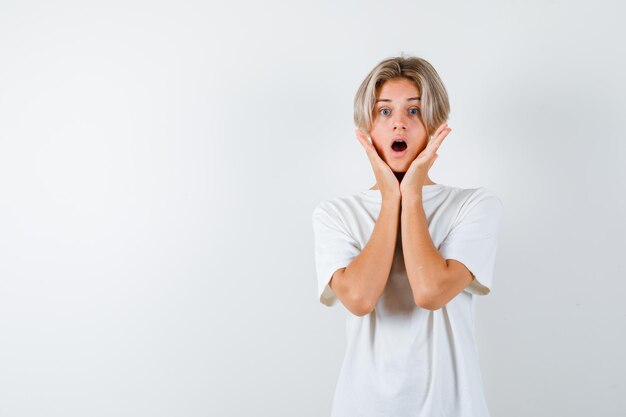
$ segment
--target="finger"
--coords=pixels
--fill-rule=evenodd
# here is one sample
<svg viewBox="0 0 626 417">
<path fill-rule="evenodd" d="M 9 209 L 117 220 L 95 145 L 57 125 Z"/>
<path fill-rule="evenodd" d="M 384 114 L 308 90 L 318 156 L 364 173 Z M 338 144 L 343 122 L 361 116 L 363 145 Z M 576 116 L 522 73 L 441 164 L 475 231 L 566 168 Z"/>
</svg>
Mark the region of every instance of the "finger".
<svg viewBox="0 0 626 417">
<path fill-rule="evenodd" d="M 370 141 L 366 138 L 365 134 L 359 130 L 357 130 L 356 133 L 357 138 L 366 151 L 369 152 L 372 150 L 373 146 Z"/>
<path fill-rule="evenodd" d="M 371 137 L 362 132 L 360 132 L 360 137 L 364 147 L 365 147 L 367 152 L 370 157 L 381 162 L 383 162 L 377 150 L 373 144 L 373 141 Z"/>
<path fill-rule="evenodd" d="M 439 126 L 435 132 L 436 133 L 433 133 L 432 137 L 435 138 L 444 130 L 448 127 L 448 122 L 445 122 L 440 125 Z"/>
<path fill-rule="evenodd" d="M 450 129 L 447 123 L 445 123 L 441 125 L 433 135 L 434 138 L 436 138 L 440 136 L 442 134 Z"/>
<path fill-rule="evenodd" d="M 439 155 L 435 153 L 431 159 L 428 166 L 428 170 L 430 170 L 432 167 L 434 163 L 438 156 Z"/>
<path fill-rule="evenodd" d="M 377 165 L 384 164 L 384 162 L 378 153 L 371 140 L 371 137 L 359 130 L 357 130 L 356 133 L 358 139 L 361 143 L 365 150 L 368 157 L 370 161 L 373 166 Z"/>
<path fill-rule="evenodd" d="M 432 147 L 437 143 L 444 128 L 442 124 L 437 130 L 430 138 L 427 144 L 427 148 Z"/>
<path fill-rule="evenodd" d="M 355 134 L 358 140 L 363 144 L 364 140 L 364 136 L 362 132 L 358 129 L 356 129 L 355 132 Z"/>
<path fill-rule="evenodd" d="M 356 130 L 356 134 L 358 138 L 365 147 L 369 148 L 373 148 L 373 143 L 370 136 L 359 130 Z"/>
<path fill-rule="evenodd" d="M 448 127 L 448 123 L 446 121 L 439 126 L 433 135 L 433 137 L 437 137 L 441 131 Z"/>
<path fill-rule="evenodd" d="M 449 128 L 445 128 L 445 129 L 441 131 L 435 140 L 435 144 L 440 145 L 447 136 L 451 131 L 451 129 Z"/>
<path fill-rule="evenodd" d="M 429 144 L 430 147 L 431 145 L 432 150 L 436 151 L 439 147 L 443 141 L 451 131 L 451 129 L 450 128 L 446 128 L 440 132 Z"/>
</svg>

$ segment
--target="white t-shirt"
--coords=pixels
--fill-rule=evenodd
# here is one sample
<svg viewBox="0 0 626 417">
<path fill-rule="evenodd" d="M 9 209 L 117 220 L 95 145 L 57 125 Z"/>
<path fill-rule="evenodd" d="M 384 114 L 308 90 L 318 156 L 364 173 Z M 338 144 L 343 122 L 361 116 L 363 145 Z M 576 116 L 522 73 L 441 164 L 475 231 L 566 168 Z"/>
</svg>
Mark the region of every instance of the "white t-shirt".
<svg viewBox="0 0 626 417">
<path fill-rule="evenodd" d="M 402 252 L 400 228 L 393 262 L 387 284 L 373 311 L 361 317 L 354 315 L 347 310 L 347 344 L 345 356 L 335 390 L 332 417 L 434 417 L 443 416 L 466 417 L 489 417 L 489 411 L 484 397 L 477 346 L 474 334 L 475 295 L 489 294 L 492 285 L 497 243 L 497 235 L 503 207 L 501 200 L 485 188 L 465 189 L 439 184 L 423 186 L 423 205 L 433 242 L 444 259 L 455 259 L 463 263 L 475 276 L 473 282 L 446 305 L 436 311 L 420 308 L 415 304 L 407 276 Z M 354 195 L 334 198 L 320 203 L 315 208 L 312 216 L 315 239 L 315 258 L 319 300 L 327 306 L 340 305 L 328 283 L 336 270 L 347 266 L 361 251 L 369 240 L 381 208 L 382 197 L 379 190 L 365 190 Z"/>
</svg>

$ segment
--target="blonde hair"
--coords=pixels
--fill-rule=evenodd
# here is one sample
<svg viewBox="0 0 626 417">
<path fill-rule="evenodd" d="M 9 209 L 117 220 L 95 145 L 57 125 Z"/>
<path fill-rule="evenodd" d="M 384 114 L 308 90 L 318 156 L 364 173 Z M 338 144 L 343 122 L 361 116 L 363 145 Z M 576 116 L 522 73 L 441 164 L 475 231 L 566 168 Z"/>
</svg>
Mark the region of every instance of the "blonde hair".
<svg viewBox="0 0 626 417">
<path fill-rule="evenodd" d="M 404 56 L 388 58 L 382 61 L 374 67 L 361 83 L 354 100 L 354 120 L 355 126 L 367 134 L 372 130 L 373 112 L 377 93 L 386 81 L 396 78 L 405 78 L 414 82 L 417 86 L 421 96 L 420 105 L 420 117 L 430 137 L 439 126 L 447 120 L 450 110 L 448 95 L 444 85 L 438 74 L 431 64 L 422 58 L 402 55 Z"/>
</svg>

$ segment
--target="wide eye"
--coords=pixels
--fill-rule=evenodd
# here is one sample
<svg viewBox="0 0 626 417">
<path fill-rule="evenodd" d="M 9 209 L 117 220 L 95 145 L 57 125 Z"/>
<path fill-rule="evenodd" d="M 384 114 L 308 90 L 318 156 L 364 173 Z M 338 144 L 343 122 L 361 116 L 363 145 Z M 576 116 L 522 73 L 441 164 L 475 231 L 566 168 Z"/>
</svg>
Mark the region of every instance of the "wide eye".
<svg viewBox="0 0 626 417">
<path fill-rule="evenodd" d="M 390 110 L 386 108 L 383 108 L 379 110 L 379 113 L 386 116 L 387 115 L 389 114 Z"/>
<path fill-rule="evenodd" d="M 410 109 L 409 112 L 411 115 L 415 115 L 419 113 L 419 108 L 415 107 L 414 107 Z"/>
</svg>

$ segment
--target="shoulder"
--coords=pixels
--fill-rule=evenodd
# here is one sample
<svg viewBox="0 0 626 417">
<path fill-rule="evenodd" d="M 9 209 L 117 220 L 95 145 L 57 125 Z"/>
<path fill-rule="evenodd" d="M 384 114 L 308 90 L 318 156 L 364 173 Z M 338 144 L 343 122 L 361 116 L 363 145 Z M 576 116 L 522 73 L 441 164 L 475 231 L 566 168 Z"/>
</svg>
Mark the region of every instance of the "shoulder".
<svg viewBox="0 0 626 417">
<path fill-rule="evenodd" d="M 448 192 L 449 209 L 454 212 L 453 219 L 453 224 L 456 225 L 485 221 L 498 223 L 502 215 L 504 206 L 501 199 L 491 190 L 485 187 L 469 188 L 454 187 L 450 186 Z"/>
<path fill-rule="evenodd" d="M 502 201 L 495 192 L 485 187 L 480 187 L 476 188 L 458 188 L 459 191 L 458 196 L 461 210 L 474 210 L 478 208 L 485 210 L 500 212 L 503 210 L 504 205 Z"/>
<path fill-rule="evenodd" d="M 341 204 L 341 197 L 337 197 L 325 200 L 320 202 L 314 207 L 313 212 L 313 218 L 320 217 L 324 217 L 328 216 L 337 215 L 339 211 L 338 209 Z"/>
<path fill-rule="evenodd" d="M 362 208 L 366 203 L 365 199 L 366 195 L 362 192 L 345 196 L 336 196 L 319 202 L 313 209 L 313 217 L 320 216 L 332 216 L 342 218 L 346 216 L 349 216 Z"/>
<path fill-rule="evenodd" d="M 341 208 L 345 205 L 345 197 L 336 197 L 319 202 L 314 208 L 312 215 L 312 221 L 315 230 L 319 227 L 324 228 L 328 228 L 344 230 L 346 229 L 346 219 L 345 208 Z"/>
</svg>

